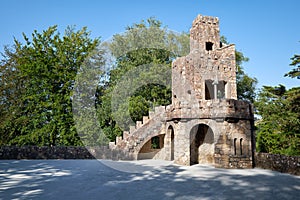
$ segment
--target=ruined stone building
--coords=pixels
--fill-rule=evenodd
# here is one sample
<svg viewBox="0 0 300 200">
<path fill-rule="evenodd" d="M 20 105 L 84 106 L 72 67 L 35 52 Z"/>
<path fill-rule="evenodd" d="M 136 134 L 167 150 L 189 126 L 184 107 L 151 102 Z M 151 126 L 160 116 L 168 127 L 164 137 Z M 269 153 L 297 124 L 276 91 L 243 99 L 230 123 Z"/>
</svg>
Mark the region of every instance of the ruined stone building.
<svg viewBox="0 0 300 200">
<path fill-rule="evenodd" d="M 220 42 L 219 27 L 219 22 L 218 18 L 200 15 L 194 20 L 190 33 L 190 52 L 187 56 L 178 58 L 172 63 L 172 104 L 168 106 L 164 106 L 156 107 L 154 111 L 149 113 L 149 116 L 143 117 L 143 121 L 138 121 L 135 126 L 131 126 L 129 131 L 125 131 L 122 137 L 118 137 L 115 143 L 110 143 L 110 149 L 123 153 L 117 155 L 118 159 L 155 159 L 174 160 L 175 163 L 183 165 L 191 165 L 199 163 L 211 164 L 216 167 L 231 168 L 251 168 L 253 165 L 253 148 L 254 143 L 253 134 L 253 114 L 252 107 L 249 103 L 237 100 L 235 50 L 234 44 L 225 45 Z"/>
</svg>

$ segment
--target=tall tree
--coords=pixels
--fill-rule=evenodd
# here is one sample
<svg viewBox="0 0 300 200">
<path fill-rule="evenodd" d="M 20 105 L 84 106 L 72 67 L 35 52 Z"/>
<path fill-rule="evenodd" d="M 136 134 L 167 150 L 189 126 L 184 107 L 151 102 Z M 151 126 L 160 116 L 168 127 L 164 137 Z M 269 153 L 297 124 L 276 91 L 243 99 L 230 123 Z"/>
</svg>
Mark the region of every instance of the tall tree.
<svg viewBox="0 0 300 200">
<path fill-rule="evenodd" d="M 284 154 L 289 155 L 300 155 L 300 91 L 300 87 L 288 90 L 282 85 L 273 87 L 269 86 L 264 86 L 258 95 L 258 98 L 255 104 L 258 112 L 257 113 L 262 117 L 257 123 L 258 130 L 257 137 L 257 151 L 263 152 Z"/>
<path fill-rule="evenodd" d="M 57 26 L 52 26 L 41 33 L 34 31 L 31 39 L 24 34 L 25 45 L 16 40 L 12 50 L 6 49 L 3 56 L 4 58 L 1 63 L 0 79 L 1 83 L 1 111 L 5 114 L 1 115 L 0 129 L 2 142 L 10 144 L 23 145 L 80 145 L 81 143 L 75 128 L 72 112 L 72 91 L 74 87 L 75 78 L 83 62 L 88 58 L 89 54 L 96 48 L 100 41 L 97 39 L 92 40 L 86 27 L 77 31 L 72 27 L 68 27 L 62 37 L 57 30 Z M 12 78 L 17 80 L 11 83 Z"/>
<path fill-rule="evenodd" d="M 285 74 L 285 76 L 289 76 L 288 77 L 300 79 L 300 55 L 296 54 L 291 58 L 292 61 L 290 65 L 294 67 L 294 69 L 293 69 L 289 72 Z"/>
<path fill-rule="evenodd" d="M 99 92 L 103 93 L 99 97 L 98 114 L 101 126 L 104 131 L 110 140 L 114 141 L 116 136 L 121 135 L 123 129 L 127 130 L 134 121 L 141 120 L 143 115 L 148 115 L 148 110 L 158 105 L 167 105 L 171 103 L 171 61 L 178 56 L 187 54 L 189 50 L 189 36 L 185 33 L 177 34 L 167 30 L 167 28 L 162 26 L 162 23 L 154 18 L 149 18 L 126 28 L 126 33 L 114 35 L 113 39 L 108 45 L 113 57 L 117 58 L 115 68 L 109 71 L 109 80 L 99 88 Z M 128 90 L 133 91 L 130 95 Z"/>
<path fill-rule="evenodd" d="M 257 150 L 263 152 L 276 153 L 290 155 L 300 155 L 300 87 L 292 88 L 288 90 L 282 85 L 273 87 L 269 86 L 264 86 L 262 90 L 258 95 L 258 98 L 256 102 L 256 106 L 258 113 L 262 118 L 257 123 L 258 130 L 257 139 Z M 295 55 L 291 58 L 292 62 L 290 65 L 297 67 L 284 75 L 293 78 L 300 78 L 300 55 Z"/>
</svg>

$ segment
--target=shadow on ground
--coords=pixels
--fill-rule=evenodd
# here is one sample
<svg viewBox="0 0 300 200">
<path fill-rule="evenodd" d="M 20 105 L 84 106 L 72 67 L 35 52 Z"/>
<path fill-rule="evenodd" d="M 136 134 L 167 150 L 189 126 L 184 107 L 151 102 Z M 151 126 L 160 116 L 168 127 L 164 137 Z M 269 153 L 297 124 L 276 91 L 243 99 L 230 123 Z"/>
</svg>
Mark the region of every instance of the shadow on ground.
<svg viewBox="0 0 300 200">
<path fill-rule="evenodd" d="M 124 162 L 88 160 L 12 160 L 7 161 L 3 160 L 0 163 L 0 199 L 101 199 L 214 199 L 298 199 L 300 195 L 300 177 L 261 169 L 237 170 L 216 169 L 210 166 L 198 165 L 190 167 L 173 165 L 171 162 L 161 161 L 144 161 Z"/>
</svg>

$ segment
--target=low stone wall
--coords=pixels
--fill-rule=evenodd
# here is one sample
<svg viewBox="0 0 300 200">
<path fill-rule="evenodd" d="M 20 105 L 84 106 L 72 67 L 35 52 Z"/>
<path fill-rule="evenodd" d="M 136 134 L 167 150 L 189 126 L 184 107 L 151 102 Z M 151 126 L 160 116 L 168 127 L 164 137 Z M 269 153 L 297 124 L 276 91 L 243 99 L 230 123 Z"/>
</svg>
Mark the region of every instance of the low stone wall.
<svg viewBox="0 0 300 200">
<path fill-rule="evenodd" d="M 300 156 L 288 156 L 276 154 L 260 153 L 255 153 L 255 167 L 266 169 L 269 169 L 274 171 L 278 171 L 283 173 L 287 173 L 295 175 L 300 175 Z"/>
<path fill-rule="evenodd" d="M 34 146 L 0 146 L 0 159 L 58 159 L 96 159 L 94 158 L 101 159 L 118 159 L 125 156 L 122 152 L 115 151 L 109 150 L 108 146 L 94 147 L 89 147 L 67 146 L 56 146 L 50 147 L 46 146 L 42 147 Z"/>
<path fill-rule="evenodd" d="M 20 146 L 22 147 L 14 146 L 3 146 L 5 147 L 0 147 L 0 159 L 94 159 L 94 158 L 85 147 L 75 147 L 55 146 L 51 147 L 43 146 L 45 147 L 31 146 Z"/>
</svg>

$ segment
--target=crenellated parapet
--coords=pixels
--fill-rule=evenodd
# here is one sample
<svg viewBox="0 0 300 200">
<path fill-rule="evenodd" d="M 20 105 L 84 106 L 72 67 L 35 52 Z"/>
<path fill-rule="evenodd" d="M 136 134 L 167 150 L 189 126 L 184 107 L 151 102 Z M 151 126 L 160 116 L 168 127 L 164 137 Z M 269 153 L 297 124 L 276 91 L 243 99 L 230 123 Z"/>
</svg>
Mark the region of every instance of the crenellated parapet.
<svg viewBox="0 0 300 200">
<path fill-rule="evenodd" d="M 175 119 L 212 119 L 221 121 L 236 122 L 240 120 L 253 120 L 253 110 L 252 105 L 247 102 L 233 99 L 218 99 L 216 100 L 203 100 L 199 101 L 195 104 L 189 104 L 186 102 L 177 102 L 176 107 L 172 107 L 168 110 L 166 115 L 167 121 L 171 121 Z"/>
<path fill-rule="evenodd" d="M 203 41 L 212 43 L 212 50 L 220 47 L 220 36 L 219 23 L 219 19 L 216 17 L 212 17 L 208 16 L 198 15 L 196 19 L 194 20 L 192 24 L 192 28 L 190 30 L 190 38 L 191 38 L 190 42 L 191 52 L 195 49 L 205 49 L 205 44 Z"/>
</svg>

